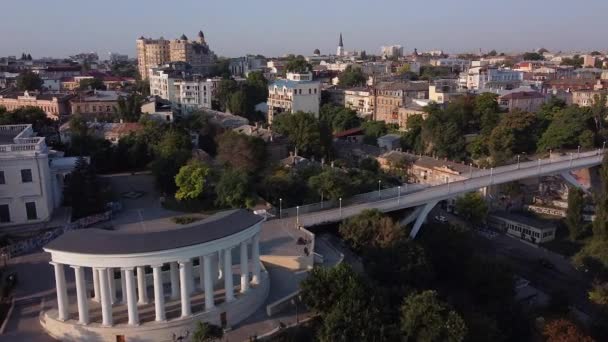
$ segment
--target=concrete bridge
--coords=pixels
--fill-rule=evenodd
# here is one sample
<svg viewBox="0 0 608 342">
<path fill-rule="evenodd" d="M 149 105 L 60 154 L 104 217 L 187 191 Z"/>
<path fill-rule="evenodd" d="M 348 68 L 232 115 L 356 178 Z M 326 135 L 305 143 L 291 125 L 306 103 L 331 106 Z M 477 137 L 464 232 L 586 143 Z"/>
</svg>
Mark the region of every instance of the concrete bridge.
<svg viewBox="0 0 608 342">
<path fill-rule="evenodd" d="M 443 200 L 491 186 L 533 177 L 538 177 L 553 174 L 562 174 L 567 182 L 575 183 L 574 179 L 569 173 L 570 171 L 598 166 L 602 163 L 604 150 L 599 150 L 561 155 L 553 154 L 548 158 L 508 165 L 487 170 L 473 171 L 468 179 L 425 188 L 414 192 L 383 199 L 373 200 L 363 203 L 298 215 L 281 220 L 293 222 L 295 227 L 300 226 L 308 227 L 323 224 L 338 222 L 344 219 L 358 214 L 365 209 L 377 209 L 383 212 L 388 212 L 410 208 L 415 209 L 409 217 L 402 223 L 407 224 L 415 221 L 410 237 L 415 238 L 428 214 L 437 203 Z"/>
</svg>

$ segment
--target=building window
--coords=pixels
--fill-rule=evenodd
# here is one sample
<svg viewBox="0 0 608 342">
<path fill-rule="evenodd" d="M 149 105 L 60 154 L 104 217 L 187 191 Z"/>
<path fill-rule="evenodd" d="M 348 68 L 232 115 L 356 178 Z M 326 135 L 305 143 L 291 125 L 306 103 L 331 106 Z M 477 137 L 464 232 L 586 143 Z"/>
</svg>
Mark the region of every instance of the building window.
<svg viewBox="0 0 608 342">
<path fill-rule="evenodd" d="M 0 184 L 6 184 L 5 182 L 5 178 L 4 171 L 0 171 Z"/>
<path fill-rule="evenodd" d="M 23 183 L 28 183 L 33 181 L 31 169 L 22 169 L 21 172 L 21 179 Z"/>
<path fill-rule="evenodd" d="M 10 222 L 10 216 L 9 205 L 7 204 L 2 204 L 4 205 L 0 205 L 0 223 L 5 223 Z"/>
<path fill-rule="evenodd" d="M 36 203 L 34 202 L 27 202 L 25 203 L 27 219 L 29 220 L 33 220 L 37 219 Z"/>
</svg>

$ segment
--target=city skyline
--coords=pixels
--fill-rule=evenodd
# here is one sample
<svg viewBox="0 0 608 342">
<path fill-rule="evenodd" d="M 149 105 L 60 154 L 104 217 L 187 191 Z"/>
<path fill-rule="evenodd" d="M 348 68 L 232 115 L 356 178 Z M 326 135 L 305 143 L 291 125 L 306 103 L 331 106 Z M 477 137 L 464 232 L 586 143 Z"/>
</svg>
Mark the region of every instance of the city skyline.
<svg viewBox="0 0 608 342">
<path fill-rule="evenodd" d="M 113 0 L 105 1 L 106 8 L 100 10 L 101 15 L 95 15 L 88 4 L 59 0 L 52 7 L 32 6 L 32 0 L 8 5 L 9 12 L 14 13 L 0 22 L 0 30 L 11 33 L 0 36 L 0 55 L 20 55 L 23 51 L 37 57 L 64 57 L 81 52 L 96 52 L 103 56 L 112 51 L 135 57 L 135 41 L 139 36 L 173 39 L 185 34 L 193 38 L 200 29 L 204 31 L 211 48 L 220 56 L 235 57 L 249 53 L 270 56 L 279 56 L 290 53 L 309 55 L 316 47 L 324 54 L 334 53 L 342 31 L 346 51 L 363 50 L 378 55 L 381 45 L 396 44 L 403 45 L 405 52 L 441 49 L 450 52 L 473 52 L 495 50 L 507 52 L 519 52 L 544 47 L 551 51 L 606 50 L 600 29 L 594 31 L 592 22 L 602 22 L 602 14 L 608 10 L 608 3 L 598 0 L 590 0 L 584 7 L 572 8 L 546 1 L 530 3 L 519 0 L 512 1 L 507 8 L 478 0 L 455 6 L 447 0 L 439 0 L 431 13 L 423 4 L 406 4 L 391 0 L 374 3 L 378 10 L 370 12 L 368 3 L 359 0 L 326 3 L 316 0 L 309 1 L 306 6 L 310 11 L 294 11 L 274 0 L 257 3 L 228 4 L 224 2 L 205 3 L 185 0 L 179 7 L 161 11 L 167 4 L 156 0 L 148 1 L 144 7 L 137 3 L 123 3 Z M 37 22 L 36 29 L 28 29 L 32 21 L 22 19 L 29 17 Z M 550 5 L 551 16 L 545 14 Z M 466 16 L 473 13 L 484 15 Z"/>
</svg>

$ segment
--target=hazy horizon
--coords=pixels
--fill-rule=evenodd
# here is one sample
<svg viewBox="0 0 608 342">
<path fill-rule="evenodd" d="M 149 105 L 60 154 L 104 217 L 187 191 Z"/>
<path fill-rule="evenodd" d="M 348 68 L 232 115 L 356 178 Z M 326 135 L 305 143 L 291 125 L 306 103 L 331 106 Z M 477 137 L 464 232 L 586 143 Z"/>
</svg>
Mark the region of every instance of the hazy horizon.
<svg viewBox="0 0 608 342">
<path fill-rule="evenodd" d="M 259 1 L 217 1 L 211 3 L 193 0 L 183 0 L 175 4 L 165 1 L 128 1 L 106 0 L 103 7 L 83 1 L 57 0 L 49 3 L 33 0 L 24 0 L 3 5 L 6 15 L 0 23 L 0 56 L 30 54 L 34 57 L 65 57 L 82 52 L 96 52 L 104 59 L 109 51 L 135 56 L 135 41 L 139 36 L 173 39 L 185 34 L 190 38 L 195 38 L 198 31 L 203 30 L 210 47 L 218 56 L 237 57 L 248 53 L 269 56 L 279 56 L 291 53 L 309 55 L 317 48 L 324 54 L 335 53 L 339 32 L 343 33 L 345 50 L 363 50 L 376 55 L 382 45 L 402 45 L 407 54 L 416 48 L 420 51 L 431 50 L 442 50 L 450 52 L 473 52 L 495 50 L 502 52 L 521 52 L 544 47 L 551 51 L 586 51 L 607 49 L 601 25 L 608 10 L 608 0 L 586 0 L 584 5 L 577 6 L 572 2 L 539 0 L 535 2 L 515 0 L 499 4 L 478 0 L 468 0 L 466 4 L 455 4 L 450 0 L 437 0 L 427 7 L 425 3 L 407 3 L 395 0 L 381 0 L 371 3 L 361 0 L 309 1 L 301 6 L 286 6 L 289 2 L 273 0 Z"/>
</svg>

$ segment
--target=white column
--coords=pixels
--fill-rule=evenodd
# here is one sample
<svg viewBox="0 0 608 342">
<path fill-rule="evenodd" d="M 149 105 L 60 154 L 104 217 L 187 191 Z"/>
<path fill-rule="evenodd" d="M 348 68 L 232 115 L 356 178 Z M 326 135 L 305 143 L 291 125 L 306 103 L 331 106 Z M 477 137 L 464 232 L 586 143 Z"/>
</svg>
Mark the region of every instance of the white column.
<svg viewBox="0 0 608 342">
<path fill-rule="evenodd" d="M 142 305 L 144 304 L 148 304 L 148 300 L 146 284 L 145 267 L 143 266 L 138 266 L 137 269 L 138 292 L 139 297 L 138 304 Z"/>
<path fill-rule="evenodd" d="M 179 273 L 178 266 L 177 262 L 171 262 L 170 265 L 170 270 L 171 292 L 171 299 L 175 299 L 179 298 Z"/>
<path fill-rule="evenodd" d="M 248 250 L 246 241 L 242 241 L 240 245 L 240 268 L 241 272 L 240 293 L 246 293 L 249 288 L 249 279 L 248 256 Z"/>
<path fill-rule="evenodd" d="M 253 274 L 252 279 L 252 283 L 256 285 L 260 283 L 260 272 L 261 274 L 260 265 L 260 253 L 259 244 L 260 238 L 259 233 L 255 235 L 254 235 L 252 243 L 252 272 Z"/>
<path fill-rule="evenodd" d="M 110 300 L 111 304 L 115 304 L 116 302 L 116 285 L 114 277 L 114 269 L 112 268 L 107 268 L 107 272 L 110 295 Z"/>
<path fill-rule="evenodd" d="M 186 267 L 188 268 L 187 271 L 188 277 L 187 279 L 189 284 L 188 285 L 188 290 L 190 295 L 192 295 L 194 293 L 195 285 L 194 281 L 193 262 L 191 258 L 190 261 L 187 265 Z"/>
<path fill-rule="evenodd" d="M 229 248 L 224 250 L 223 255 L 224 253 L 224 272 L 225 292 L 226 302 L 230 302 L 234 300 L 234 292 L 232 274 L 232 267 L 231 248 Z"/>
<path fill-rule="evenodd" d="M 164 302 L 164 294 L 162 276 L 162 265 L 153 265 L 154 296 L 155 305 L 156 321 L 161 322 L 166 321 Z"/>
<path fill-rule="evenodd" d="M 121 287 L 121 303 L 123 304 L 127 304 L 128 300 L 126 292 L 127 292 L 126 287 L 126 279 L 125 270 L 123 269 L 122 268 L 120 273 Z"/>
<path fill-rule="evenodd" d="M 76 286 L 77 296 L 77 301 L 79 316 L 79 323 L 85 325 L 89 324 L 89 311 L 87 294 L 86 289 L 86 284 L 84 274 L 84 269 L 79 266 L 70 266 L 74 269 L 75 275 Z"/>
<path fill-rule="evenodd" d="M 183 260 L 179 262 L 180 285 L 181 301 L 181 317 L 187 317 L 191 316 L 190 290 L 189 289 L 190 283 L 188 278 L 191 277 L 189 265 L 192 262 L 189 260 Z"/>
<path fill-rule="evenodd" d="M 199 259 L 199 266 L 198 270 L 199 276 L 199 284 L 201 291 L 204 291 L 205 288 L 204 281 L 205 276 L 203 275 L 205 274 L 204 267 L 205 269 L 204 262 L 204 258 L 203 256 L 199 256 L 198 261 Z"/>
<path fill-rule="evenodd" d="M 214 308 L 214 283 L 215 279 L 212 276 L 211 268 L 212 260 L 212 255 L 206 255 L 203 257 L 204 265 L 204 286 L 205 306 L 205 310 L 209 311 Z"/>
<path fill-rule="evenodd" d="M 100 294 L 99 279 L 99 275 L 98 271 L 94 268 L 91 268 L 93 277 L 94 299 L 93 297 L 93 299 L 94 301 L 99 302 L 100 300 Z"/>
<path fill-rule="evenodd" d="M 57 301 L 58 313 L 58 320 L 64 321 L 68 319 L 68 301 L 66 284 L 65 280 L 65 276 L 64 265 L 59 263 L 53 262 L 49 263 L 54 266 L 55 277 L 56 283 Z"/>
<path fill-rule="evenodd" d="M 121 275 L 124 279 L 123 296 L 123 301 L 127 302 L 128 312 L 128 325 L 139 325 L 139 321 L 137 303 L 136 288 L 134 276 L 134 268 L 125 268 L 121 270 Z"/>
<path fill-rule="evenodd" d="M 223 250 L 219 250 L 218 253 L 218 280 L 222 279 L 224 275 L 224 252 Z"/>
<path fill-rule="evenodd" d="M 106 268 L 100 268 L 96 270 L 99 272 L 100 287 L 102 314 L 102 325 L 107 326 L 112 326 L 113 322 L 112 311 L 111 297 L 110 290 L 109 286 L 108 273 Z"/>
</svg>

